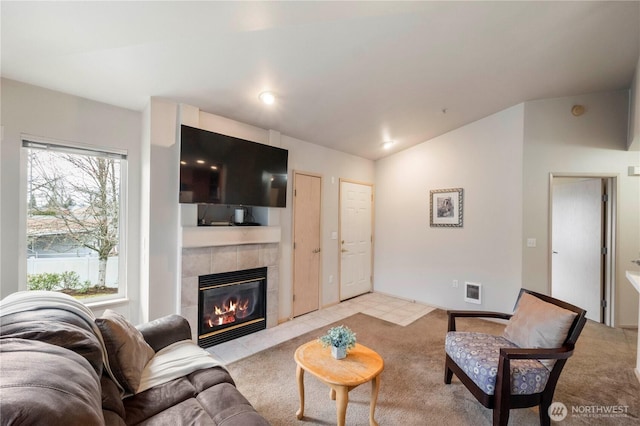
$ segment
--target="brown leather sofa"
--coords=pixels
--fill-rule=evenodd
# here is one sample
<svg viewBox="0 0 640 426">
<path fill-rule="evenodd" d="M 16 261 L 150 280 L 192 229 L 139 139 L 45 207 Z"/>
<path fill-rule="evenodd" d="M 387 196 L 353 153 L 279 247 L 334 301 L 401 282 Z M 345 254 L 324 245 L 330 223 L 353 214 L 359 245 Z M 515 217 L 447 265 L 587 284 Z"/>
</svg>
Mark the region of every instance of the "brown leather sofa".
<svg viewBox="0 0 640 426">
<path fill-rule="evenodd" d="M 3 315 L 0 327 L 0 421 L 2 425 L 28 424 L 65 425 L 190 425 L 259 426 L 268 425 L 236 388 L 233 380 L 225 369 L 220 366 L 199 370 L 136 394 L 125 396 L 105 367 L 103 345 L 92 326 L 72 312 L 60 309 L 45 308 Z M 172 315 L 137 327 L 147 344 L 156 352 L 175 342 L 192 338 L 188 322 L 178 315 Z M 114 369 L 110 353 L 108 363 Z"/>
</svg>

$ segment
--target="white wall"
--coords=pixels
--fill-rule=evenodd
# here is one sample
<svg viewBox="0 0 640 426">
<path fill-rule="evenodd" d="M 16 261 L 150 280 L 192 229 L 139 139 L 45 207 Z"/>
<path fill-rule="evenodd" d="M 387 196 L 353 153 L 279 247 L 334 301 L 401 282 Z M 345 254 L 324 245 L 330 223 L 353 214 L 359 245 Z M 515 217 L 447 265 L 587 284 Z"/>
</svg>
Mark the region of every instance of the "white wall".
<svg viewBox="0 0 640 426">
<path fill-rule="evenodd" d="M 2 125 L 4 129 L 1 150 L 3 187 L 0 194 L 2 213 L 1 231 L 2 235 L 0 242 L 2 254 L 1 260 L 0 298 L 21 289 L 26 289 L 26 277 L 19 272 L 25 270 L 25 260 L 21 261 L 20 252 L 24 248 L 23 237 L 20 233 L 20 206 L 24 201 L 20 199 L 19 184 L 21 177 L 20 159 L 21 133 L 47 138 L 126 150 L 128 155 L 128 179 L 129 187 L 127 205 L 127 266 L 128 293 L 133 305 L 137 306 L 139 274 L 140 230 L 139 226 L 141 113 L 136 112 L 41 88 L 2 78 L 1 83 Z M 127 315 L 135 319 L 138 313 L 130 311 L 128 304 L 117 308 Z"/>
<path fill-rule="evenodd" d="M 4 126 L 0 125 L 0 188 L 2 188 L 2 146 L 4 139 Z M 2 197 L 0 197 L 0 241 L 2 241 Z M 0 283 L 2 283 L 2 263 L 0 260 Z M 2 244 L 0 244 L 0 259 L 2 259 Z M 2 102 L 0 102 L 0 118 L 2 115 Z M 2 295 L 2 288 L 0 285 L 0 298 Z"/>
<path fill-rule="evenodd" d="M 536 249 L 524 248 L 522 278 L 524 287 L 545 293 L 549 292 L 549 276 L 548 247 L 549 173 L 618 174 L 619 191 L 618 196 L 618 221 L 617 286 L 614 298 L 616 314 L 614 321 L 616 326 L 637 325 L 638 317 L 638 295 L 625 278 L 625 270 L 633 266 L 630 261 L 637 258 L 640 248 L 640 177 L 628 175 L 628 166 L 640 164 L 640 154 L 636 151 L 627 151 L 628 90 L 533 101 L 525 103 L 524 161 L 523 178 L 524 203 L 523 208 L 523 238 L 538 238 Z M 574 104 L 585 105 L 586 114 L 575 118 L 570 111 Z"/>
<path fill-rule="evenodd" d="M 376 182 L 374 287 L 376 291 L 411 299 L 441 307 L 511 311 L 521 284 L 522 228 L 522 147 L 524 106 L 518 105 L 376 162 Z M 463 228 L 431 228 L 429 222 L 430 189 L 464 188 Z M 478 282 L 483 285 L 482 306 L 464 302 L 464 281 Z M 459 280 L 459 288 L 452 288 L 452 280 Z"/>
<path fill-rule="evenodd" d="M 150 129 L 149 200 L 149 244 L 148 281 L 142 289 L 144 299 L 148 300 L 147 308 L 149 321 L 170 314 L 179 312 L 178 305 L 180 267 L 178 263 L 181 243 L 181 234 L 179 228 L 179 206 L 178 202 L 179 184 L 179 148 L 176 142 L 178 115 L 178 105 L 174 102 L 159 98 L 152 98 L 150 106 Z"/>
<path fill-rule="evenodd" d="M 465 280 L 483 283 L 483 309 L 510 311 L 519 288 L 524 287 L 545 293 L 549 293 L 548 248 L 548 226 L 549 174 L 553 172 L 618 174 L 619 190 L 617 287 L 615 295 L 616 307 L 615 325 L 637 325 L 638 296 L 624 277 L 624 271 L 632 266 L 629 262 L 640 252 L 640 177 L 628 176 L 628 166 L 640 164 L 638 151 L 627 151 L 628 91 L 620 91 L 529 102 L 516 106 L 384 159 L 376 162 L 376 226 L 374 288 L 378 291 L 447 308 L 476 308 L 463 302 L 462 284 Z M 464 228 L 429 228 L 429 189 L 464 187 Z M 588 111 L 581 117 L 575 118 L 570 112 L 573 104 L 583 104 Z M 526 238 L 537 238 L 537 248 L 525 248 Z M 452 280 L 458 280 L 461 286 L 457 289 L 452 288 Z"/>
<path fill-rule="evenodd" d="M 337 278 L 338 274 L 338 257 L 337 240 L 330 240 L 331 231 L 338 231 L 338 182 L 340 177 L 372 183 L 374 179 L 374 162 L 285 136 L 276 131 L 263 129 L 202 111 L 193 106 L 179 105 L 167 100 L 151 98 L 151 212 L 149 238 L 149 320 L 165 314 L 178 311 L 180 264 L 178 249 L 181 245 L 181 215 L 195 213 L 191 206 L 178 205 L 179 150 L 176 141 L 178 122 L 249 140 L 281 147 L 289 150 L 289 180 L 286 209 L 268 209 L 268 224 L 281 226 L 282 231 L 279 300 L 279 321 L 285 321 L 291 314 L 292 282 L 291 250 L 292 228 L 292 170 L 320 173 L 324 178 L 323 197 L 323 221 L 322 306 L 338 302 Z M 330 284 L 327 278 L 334 275 L 334 282 Z"/>
<path fill-rule="evenodd" d="M 321 203 L 322 207 L 321 226 L 322 261 L 321 268 L 321 306 L 327 306 L 339 302 L 339 268 L 340 245 L 338 240 L 331 239 L 331 232 L 338 232 L 339 216 L 339 178 L 374 184 L 375 169 L 374 162 L 363 158 L 343 153 L 283 135 L 281 146 L 289 150 L 289 171 L 298 171 L 318 174 L 322 176 L 322 196 Z M 283 211 L 282 220 L 282 255 L 280 299 L 280 315 L 282 319 L 290 316 L 292 307 L 292 256 L 291 243 L 293 238 L 292 233 L 292 178 L 287 189 L 287 202 L 288 208 Z M 333 283 L 329 282 L 329 277 L 333 275 Z"/>
<path fill-rule="evenodd" d="M 150 171 L 151 149 L 151 101 L 146 106 L 142 113 L 142 126 L 141 149 L 140 172 L 140 207 L 139 214 L 140 226 L 139 279 L 140 284 L 138 314 L 137 323 L 147 322 L 149 318 L 149 293 L 148 289 L 149 277 L 149 240 L 150 218 Z"/>
<path fill-rule="evenodd" d="M 3 150 L 2 147 L 4 136 L 4 126 L 0 125 L 0 188 L 2 188 L 2 154 Z M 2 241 L 2 198 L 0 195 L 0 241 Z M 2 281 L 2 244 L 0 244 L 0 285 Z M 0 286 L 0 296 L 1 298 L 4 294 L 1 289 L 1 284 Z M 2 103 L 0 101 L 0 118 L 1 116 L 1 108 Z M 0 94 L 2 89 L 0 83 Z"/>
<path fill-rule="evenodd" d="M 630 120 L 629 124 L 628 147 L 631 150 L 640 151 L 640 57 L 637 64 L 634 77 L 630 92 L 631 97 L 630 108 Z"/>
</svg>

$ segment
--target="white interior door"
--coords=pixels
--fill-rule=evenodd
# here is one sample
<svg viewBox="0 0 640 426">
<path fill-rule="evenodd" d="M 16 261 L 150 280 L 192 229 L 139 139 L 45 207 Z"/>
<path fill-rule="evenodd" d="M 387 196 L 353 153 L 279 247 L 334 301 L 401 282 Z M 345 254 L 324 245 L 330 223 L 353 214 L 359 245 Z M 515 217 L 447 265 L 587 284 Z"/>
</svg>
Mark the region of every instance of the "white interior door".
<svg viewBox="0 0 640 426">
<path fill-rule="evenodd" d="M 602 323 L 603 277 L 603 199 L 602 179 L 598 178 L 583 179 L 573 178 L 554 178 L 552 202 L 552 296 L 578 306 L 587 310 L 587 318 Z"/>
<path fill-rule="evenodd" d="M 340 301 L 371 291 L 372 285 L 372 186 L 363 184 L 341 181 L 340 186 L 340 246 L 341 250 L 340 273 Z"/>
</svg>

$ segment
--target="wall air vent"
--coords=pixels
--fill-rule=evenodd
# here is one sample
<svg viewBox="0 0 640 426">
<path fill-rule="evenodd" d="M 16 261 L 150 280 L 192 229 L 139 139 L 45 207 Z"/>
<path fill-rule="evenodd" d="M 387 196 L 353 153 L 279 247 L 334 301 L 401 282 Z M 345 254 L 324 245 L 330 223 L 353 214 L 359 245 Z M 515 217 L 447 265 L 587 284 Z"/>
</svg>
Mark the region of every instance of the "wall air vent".
<svg viewBox="0 0 640 426">
<path fill-rule="evenodd" d="M 469 303 L 482 304 L 481 293 L 482 285 L 478 283 L 465 282 L 465 296 L 464 300 Z"/>
</svg>

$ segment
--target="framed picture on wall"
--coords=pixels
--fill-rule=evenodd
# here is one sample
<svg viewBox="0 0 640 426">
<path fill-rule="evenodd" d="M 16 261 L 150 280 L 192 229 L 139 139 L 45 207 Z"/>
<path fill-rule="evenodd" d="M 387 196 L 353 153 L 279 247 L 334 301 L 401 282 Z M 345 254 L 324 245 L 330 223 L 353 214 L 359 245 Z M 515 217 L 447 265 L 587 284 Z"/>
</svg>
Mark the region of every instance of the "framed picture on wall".
<svg viewBox="0 0 640 426">
<path fill-rule="evenodd" d="M 430 227 L 463 227 L 463 188 L 453 188 L 451 189 L 430 190 Z"/>
</svg>

